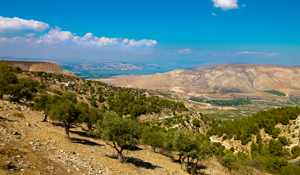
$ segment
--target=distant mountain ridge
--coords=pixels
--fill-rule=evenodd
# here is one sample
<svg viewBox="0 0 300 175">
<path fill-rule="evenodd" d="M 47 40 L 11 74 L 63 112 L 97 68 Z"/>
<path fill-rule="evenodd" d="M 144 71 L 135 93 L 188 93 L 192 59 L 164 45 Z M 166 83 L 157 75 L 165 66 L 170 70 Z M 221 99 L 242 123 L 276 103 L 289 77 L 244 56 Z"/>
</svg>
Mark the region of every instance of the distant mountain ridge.
<svg viewBox="0 0 300 175">
<path fill-rule="evenodd" d="M 255 93 L 258 91 L 274 90 L 278 89 L 287 88 L 296 90 L 300 90 L 300 67 L 292 66 L 265 65 L 245 64 L 233 64 L 231 65 L 218 65 L 193 69 L 180 69 L 161 74 L 145 75 L 137 76 L 139 75 L 134 75 L 128 76 L 124 75 L 109 79 L 101 79 L 103 82 L 116 85 L 136 88 L 153 89 L 153 90 L 160 89 L 178 92 L 189 93 L 192 91 L 202 90 L 213 91 L 221 91 L 233 93 Z"/>
<path fill-rule="evenodd" d="M 41 71 L 49 73 L 60 74 L 68 75 L 71 76 L 75 76 L 73 73 L 62 68 L 62 67 L 55 63 L 45 62 L 26 61 L 5 61 L 7 60 L 3 61 L 8 63 L 7 64 L 13 67 L 15 67 L 19 66 L 21 69 L 29 71 Z"/>
</svg>

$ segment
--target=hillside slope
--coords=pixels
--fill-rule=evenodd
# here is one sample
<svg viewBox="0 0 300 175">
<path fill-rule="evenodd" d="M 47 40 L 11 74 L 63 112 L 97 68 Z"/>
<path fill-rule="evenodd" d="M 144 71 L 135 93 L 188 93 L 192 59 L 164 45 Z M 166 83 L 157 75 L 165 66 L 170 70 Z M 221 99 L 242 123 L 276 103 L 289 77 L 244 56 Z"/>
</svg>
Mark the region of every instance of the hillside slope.
<svg viewBox="0 0 300 175">
<path fill-rule="evenodd" d="M 15 67 L 19 66 L 22 70 L 33 71 L 41 71 L 49 73 L 60 74 L 68 75 L 71 76 L 75 76 L 73 73 L 62 68 L 62 67 L 55 63 L 45 62 L 40 62 L 22 61 L 4 61 L 9 65 L 13 67 Z"/>
<path fill-rule="evenodd" d="M 183 175 L 188 173 L 182 170 L 180 164 L 172 161 L 174 160 L 161 154 L 155 153 L 148 147 L 140 146 L 138 150 L 126 150 L 124 154 L 132 159 L 129 163 L 120 163 L 117 159 L 113 158 L 116 154 L 115 150 L 109 146 L 103 141 L 86 136 L 86 131 L 79 125 L 74 125 L 71 130 L 71 141 L 64 137 L 64 130 L 61 124 L 52 121 L 46 122 L 40 122 L 44 116 L 43 112 L 33 111 L 24 105 L 14 104 L 8 101 L 0 100 L 0 174 L 108 174 L 158 174 Z M 218 175 L 229 174 L 229 171 L 218 163 L 215 159 L 200 163 L 206 168 L 205 172 Z M 15 113 L 21 113 L 26 117 L 22 118 L 14 116 Z"/>
<path fill-rule="evenodd" d="M 300 89 L 300 68 L 293 66 L 261 65 L 242 64 L 236 64 L 232 65 L 219 65 L 194 69 L 188 69 L 176 70 L 161 74 L 160 73 L 152 75 L 124 75 L 109 79 L 101 79 L 103 82 L 116 85 L 137 88 L 151 89 L 155 90 L 160 89 L 176 92 L 189 93 L 193 93 L 199 90 L 212 91 L 220 91 L 234 93 L 255 93 L 259 91 L 273 90 L 287 88 L 295 90 Z"/>
</svg>

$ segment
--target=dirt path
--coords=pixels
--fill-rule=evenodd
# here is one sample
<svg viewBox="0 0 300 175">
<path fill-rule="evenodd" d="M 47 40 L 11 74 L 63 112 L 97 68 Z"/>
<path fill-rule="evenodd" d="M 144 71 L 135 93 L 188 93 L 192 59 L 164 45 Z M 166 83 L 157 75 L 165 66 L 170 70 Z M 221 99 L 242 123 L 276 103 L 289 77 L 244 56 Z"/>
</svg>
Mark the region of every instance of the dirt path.
<svg viewBox="0 0 300 175">
<path fill-rule="evenodd" d="M 214 142 L 218 142 L 222 144 L 224 146 L 226 147 L 224 148 L 230 149 L 232 147 L 225 144 L 224 143 L 217 140 L 213 139 L 214 135 L 210 137 L 210 141 L 213 143 Z"/>
</svg>

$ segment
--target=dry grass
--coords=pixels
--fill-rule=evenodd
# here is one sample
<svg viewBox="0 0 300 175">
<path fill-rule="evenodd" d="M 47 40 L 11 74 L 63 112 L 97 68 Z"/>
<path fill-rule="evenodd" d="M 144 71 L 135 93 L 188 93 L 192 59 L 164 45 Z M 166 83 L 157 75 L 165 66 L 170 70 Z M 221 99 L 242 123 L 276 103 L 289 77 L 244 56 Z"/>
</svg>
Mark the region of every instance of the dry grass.
<svg viewBox="0 0 300 175">
<path fill-rule="evenodd" d="M 18 106 L 14 106 L 13 109 L 16 110 L 21 111 L 21 106 L 17 105 Z"/>
<path fill-rule="evenodd" d="M 22 113 L 18 112 L 14 112 L 16 113 L 13 113 L 13 116 L 20 118 L 25 119 L 25 117 Z"/>
</svg>

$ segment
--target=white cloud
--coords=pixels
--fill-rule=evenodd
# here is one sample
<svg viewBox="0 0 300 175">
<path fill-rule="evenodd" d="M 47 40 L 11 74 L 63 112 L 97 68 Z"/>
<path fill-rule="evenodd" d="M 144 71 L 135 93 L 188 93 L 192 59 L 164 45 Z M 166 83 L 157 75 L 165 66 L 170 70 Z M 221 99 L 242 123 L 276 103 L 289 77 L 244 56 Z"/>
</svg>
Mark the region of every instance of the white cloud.
<svg viewBox="0 0 300 175">
<path fill-rule="evenodd" d="M 188 48 L 184 48 L 186 49 L 182 49 L 178 51 L 179 53 L 184 54 L 188 54 L 192 52 L 192 50 Z"/>
<path fill-rule="evenodd" d="M 49 25 L 43 22 L 35 21 L 31 19 L 32 20 L 26 20 L 15 17 L 13 18 L 7 18 L 0 16 L 0 33 L 14 33 L 19 32 L 23 30 L 28 30 L 41 31 L 45 30 L 49 28 Z"/>
<path fill-rule="evenodd" d="M 212 0 L 213 4 L 214 2 L 214 7 L 219 8 L 220 8 L 225 11 L 230 9 L 234 9 L 238 8 L 238 1 L 236 0 Z"/>
<path fill-rule="evenodd" d="M 277 53 L 273 53 L 259 52 L 253 52 L 243 51 L 241 52 L 235 52 L 236 55 L 246 55 L 244 54 L 249 55 L 251 55 L 263 57 L 272 57 L 280 55 Z"/>
<path fill-rule="evenodd" d="M 87 47 L 92 47 L 113 46 L 142 46 L 149 47 L 157 45 L 157 41 L 155 40 L 149 40 L 145 39 L 137 41 L 132 39 L 133 40 L 119 38 L 95 37 L 92 33 L 88 33 L 86 34 L 82 37 L 77 36 L 68 31 L 63 31 L 58 27 L 57 26 L 54 30 L 53 27 L 48 33 L 40 37 L 40 38 L 38 42 L 53 43 L 65 43 Z"/>
<path fill-rule="evenodd" d="M 132 40 L 129 41 L 128 45 L 135 46 L 153 46 L 157 45 L 157 41 L 155 40 L 149 40 L 145 39 L 137 41 L 132 39 Z"/>
<path fill-rule="evenodd" d="M 3 38 L 0 39 L 0 42 L 9 42 L 14 43 L 21 42 L 19 43 L 26 42 L 31 42 L 35 44 L 45 43 L 46 44 L 57 44 L 74 45 L 86 47 L 96 47 L 96 48 L 108 46 L 119 47 L 152 47 L 157 45 L 157 41 L 155 40 L 149 40 L 145 39 L 139 40 L 117 38 L 113 38 L 101 37 L 101 38 L 93 36 L 92 32 L 86 34 L 82 37 L 77 36 L 69 31 L 63 31 L 58 27 L 56 26 L 55 28 L 51 28 L 49 32 L 41 36 L 37 39 L 31 38 L 26 38 L 30 37 L 34 36 L 34 33 L 25 34 L 28 37 Z"/>
<path fill-rule="evenodd" d="M 36 44 L 37 46 L 41 44 L 50 44 L 54 46 L 57 45 L 61 46 L 63 45 L 68 46 L 87 47 L 92 48 L 111 47 L 118 48 L 122 50 L 129 49 L 135 49 L 139 48 L 152 47 L 157 45 L 157 40 L 150 40 L 146 39 L 138 40 L 123 38 L 118 38 L 96 37 L 91 33 L 87 33 L 82 37 L 78 36 L 70 31 L 64 31 L 60 29 L 57 25 L 55 28 L 51 28 L 50 31 L 39 37 L 34 37 L 36 33 L 28 33 L 24 34 L 25 38 L 20 36 L 11 38 L 6 38 L 4 37 L 0 38 L 0 42 L 8 42 L 12 44 Z M 28 30 L 41 31 L 50 28 L 48 24 L 42 22 L 31 20 L 26 20 L 15 17 L 16 18 L 4 18 L 0 16 L 0 33 L 8 33 L 19 32 L 23 30 Z"/>
<path fill-rule="evenodd" d="M 73 38 L 73 34 L 71 32 L 67 31 L 61 31 L 61 29 L 60 28 L 56 26 L 54 29 L 52 27 L 49 32 L 42 36 L 41 36 L 39 41 L 41 42 L 52 43 L 57 43 L 67 41 L 71 41 Z"/>
<path fill-rule="evenodd" d="M 35 41 L 36 40 L 32 38 L 22 37 L 18 37 L 8 38 L 2 37 L 1 39 L 0 37 L 0 42 L 8 42 L 16 44 L 21 43 L 34 43 Z"/>
<path fill-rule="evenodd" d="M 247 5 L 243 4 L 242 7 L 245 7 Z"/>
<path fill-rule="evenodd" d="M 212 12 L 212 16 L 217 16 L 217 14 L 213 13 Z"/>
</svg>

